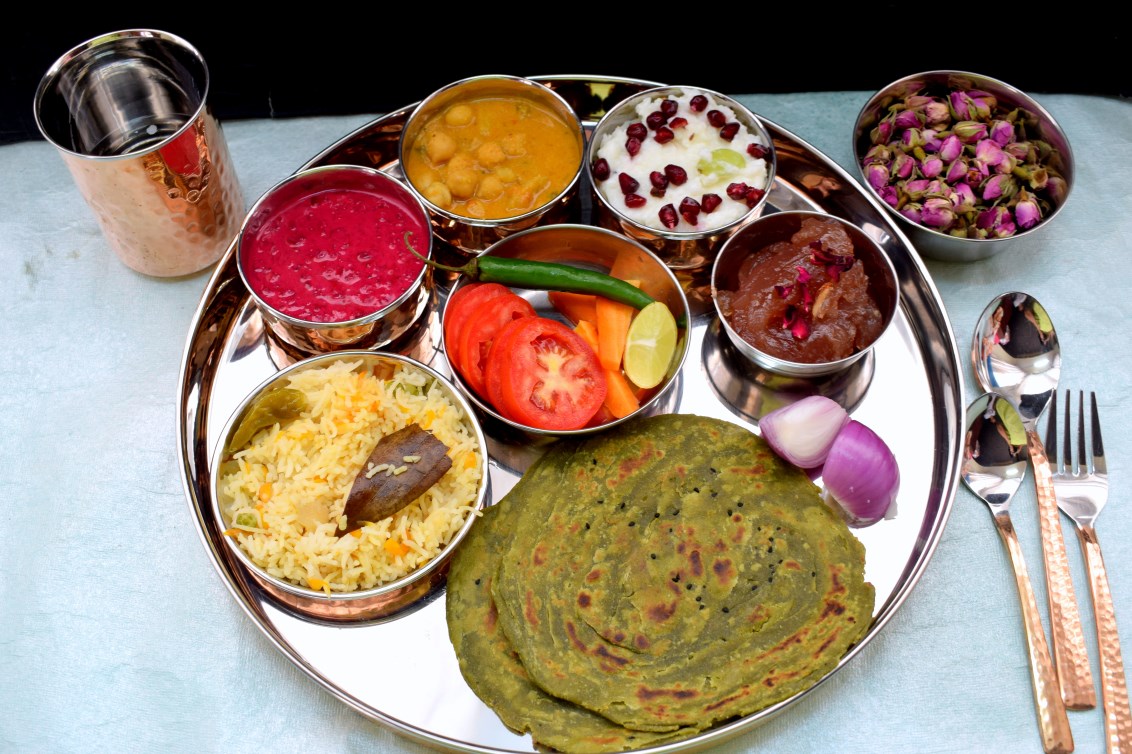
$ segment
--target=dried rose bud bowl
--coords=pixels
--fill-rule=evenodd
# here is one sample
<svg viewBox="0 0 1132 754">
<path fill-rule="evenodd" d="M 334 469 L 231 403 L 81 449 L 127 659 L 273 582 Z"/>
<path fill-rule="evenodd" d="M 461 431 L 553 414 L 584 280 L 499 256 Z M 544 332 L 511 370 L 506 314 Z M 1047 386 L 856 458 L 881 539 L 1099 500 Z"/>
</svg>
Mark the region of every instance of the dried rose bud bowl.
<svg viewBox="0 0 1132 754">
<path fill-rule="evenodd" d="M 608 111 L 594 127 L 587 148 L 585 167 L 590 185 L 595 223 L 625 235 L 649 248 L 672 269 L 697 269 L 711 264 L 726 239 L 762 214 L 775 179 L 776 157 L 772 136 L 758 116 L 732 98 L 698 86 L 656 86 L 626 98 Z M 716 145 L 732 149 L 760 170 L 759 179 L 748 184 L 740 178 L 723 178 L 697 192 L 690 208 L 677 197 L 683 193 L 682 185 L 697 185 L 706 178 L 698 168 L 699 160 L 710 160 L 711 151 L 702 149 L 675 161 L 670 159 L 682 140 L 677 135 L 689 120 L 705 130 L 705 120 L 724 141 Z M 637 168 L 627 186 L 616 165 L 600 164 L 607 139 L 630 155 L 629 166 L 638 158 L 650 165 Z M 669 102 L 683 98 L 680 111 L 639 113 L 638 106 L 653 99 Z M 645 153 L 627 148 L 633 132 L 628 130 L 613 143 L 611 134 L 634 126 L 643 131 L 638 140 L 647 144 Z M 636 216 L 629 201 L 648 201 L 647 217 Z M 664 145 L 665 158 L 656 164 L 647 150 L 657 148 L 653 141 Z M 692 112 L 692 97 L 700 96 L 712 103 Z M 672 225 L 664 227 L 661 206 L 667 204 Z M 680 180 L 670 170 L 670 161 L 685 172 Z M 690 209 L 697 222 L 691 227 L 685 213 Z M 741 198 L 737 192 L 739 185 L 749 189 Z M 709 118 L 714 109 L 718 122 Z M 726 223 L 717 218 L 728 216 Z"/>
<path fill-rule="evenodd" d="M 860 111 L 853 129 L 853 155 L 863 185 L 884 205 L 921 254 L 932 259 L 953 262 L 979 261 L 1006 250 L 1015 239 L 1032 238 L 1048 226 L 1067 201 L 1074 179 L 1074 158 L 1066 134 L 1050 113 L 1029 95 L 995 78 L 962 71 L 938 70 L 913 74 L 890 83 L 872 95 Z"/>
</svg>

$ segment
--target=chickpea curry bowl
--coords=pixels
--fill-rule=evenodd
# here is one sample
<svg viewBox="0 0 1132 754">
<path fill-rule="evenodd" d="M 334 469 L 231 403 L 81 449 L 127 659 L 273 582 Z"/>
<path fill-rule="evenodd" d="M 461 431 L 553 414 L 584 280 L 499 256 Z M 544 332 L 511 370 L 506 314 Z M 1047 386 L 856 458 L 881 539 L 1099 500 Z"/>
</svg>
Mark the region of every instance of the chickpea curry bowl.
<svg viewBox="0 0 1132 754">
<path fill-rule="evenodd" d="M 478 253 L 509 233 L 540 224 L 558 222 L 571 217 L 576 205 L 586 136 L 577 114 L 560 96 L 546 86 L 527 79 L 502 75 L 473 77 L 450 84 L 427 97 L 411 113 L 400 136 L 400 165 L 410 189 L 426 204 L 437 236 L 466 252 Z"/>
</svg>

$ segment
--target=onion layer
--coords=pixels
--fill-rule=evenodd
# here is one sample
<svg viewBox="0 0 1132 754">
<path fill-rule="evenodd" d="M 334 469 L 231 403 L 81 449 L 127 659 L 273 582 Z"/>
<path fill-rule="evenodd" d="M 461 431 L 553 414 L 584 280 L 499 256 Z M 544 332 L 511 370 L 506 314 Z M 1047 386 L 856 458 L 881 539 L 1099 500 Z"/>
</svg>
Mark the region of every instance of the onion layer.
<svg viewBox="0 0 1132 754">
<path fill-rule="evenodd" d="M 777 454 L 792 464 L 804 469 L 816 468 L 824 463 L 836 437 L 849 420 L 849 414 L 836 402 L 823 396 L 813 395 L 768 413 L 759 422 L 760 434 Z"/>
<path fill-rule="evenodd" d="M 855 420 L 850 420 L 835 438 L 822 471 L 826 500 L 836 504 L 843 512 L 847 521 L 853 526 L 868 526 L 884 518 L 892 518 L 895 514 L 895 503 L 900 481 L 899 470 L 894 454 L 880 437 L 866 426 Z"/>
</svg>

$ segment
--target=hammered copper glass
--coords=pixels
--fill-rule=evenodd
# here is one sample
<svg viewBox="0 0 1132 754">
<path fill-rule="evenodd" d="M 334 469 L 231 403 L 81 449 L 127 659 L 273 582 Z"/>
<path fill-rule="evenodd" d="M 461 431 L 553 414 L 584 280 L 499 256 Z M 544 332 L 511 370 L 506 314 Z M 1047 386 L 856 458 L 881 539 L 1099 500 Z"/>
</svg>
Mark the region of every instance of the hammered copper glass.
<svg viewBox="0 0 1132 754">
<path fill-rule="evenodd" d="M 113 32 L 88 40 L 66 52 L 47 71 L 35 92 L 34 115 L 41 134 L 58 150 L 99 223 L 106 240 L 123 263 L 141 273 L 162 278 L 195 273 L 215 263 L 233 240 L 243 218 L 244 200 L 219 122 L 207 107 L 209 71 L 199 51 L 182 38 L 157 30 L 136 29 Z"/>
</svg>

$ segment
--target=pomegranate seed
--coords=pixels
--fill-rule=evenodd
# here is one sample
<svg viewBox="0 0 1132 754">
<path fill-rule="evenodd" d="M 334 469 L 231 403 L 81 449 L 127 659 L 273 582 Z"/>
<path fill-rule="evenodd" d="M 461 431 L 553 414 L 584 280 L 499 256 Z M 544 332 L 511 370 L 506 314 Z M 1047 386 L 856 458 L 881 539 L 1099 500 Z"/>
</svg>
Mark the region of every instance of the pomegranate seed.
<svg viewBox="0 0 1132 754">
<path fill-rule="evenodd" d="M 720 128 L 726 124 L 726 117 L 721 111 L 713 109 L 707 113 L 707 120 L 713 127 Z"/>
<path fill-rule="evenodd" d="M 731 198 L 738 201 L 744 200 L 750 187 L 747 184 L 740 182 L 728 184 L 726 191 L 727 195 Z"/>
<path fill-rule="evenodd" d="M 668 125 L 671 129 L 681 128 L 687 125 L 687 120 L 682 117 L 676 117 L 671 120 Z"/>
<path fill-rule="evenodd" d="M 662 126 L 656 130 L 654 137 L 657 142 L 663 144 L 669 142 L 674 138 L 674 134 L 672 130 L 666 126 Z"/>
<path fill-rule="evenodd" d="M 669 180 L 661 171 L 652 171 L 649 176 L 650 182 L 654 188 L 663 189 L 667 188 Z"/>
<path fill-rule="evenodd" d="M 635 156 L 640 151 L 641 145 L 641 139 L 634 137 L 630 137 L 626 142 L 625 147 L 630 156 Z"/>
<path fill-rule="evenodd" d="M 718 195 L 713 193 L 703 194 L 701 205 L 702 210 L 705 214 L 709 214 L 719 207 L 722 202 L 722 198 Z"/>
<path fill-rule="evenodd" d="M 660 104 L 660 110 L 667 118 L 671 118 L 678 111 L 678 104 L 675 100 L 665 99 Z"/>
<path fill-rule="evenodd" d="M 654 111 L 647 116 L 645 121 L 648 128 L 655 130 L 665 125 L 669 118 L 659 111 Z"/>
<path fill-rule="evenodd" d="M 689 214 L 698 215 L 701 210 L 700 204 L 693 197 L 686 197 L 681 200 L 679 207 L 681 214 L 685 215 Z"/>
<path fill-rule="evenodd" d="M 720 137 L 727 141 L 732 141 L 739 131 L 740 125 L 736 122 L 730 122 L 723 126 L 720 131 Z"/>
<path fill-rule="evenodd" d="M 756 143 L 750 143 L 747 148 L 747 153 L 752 157 L 756 159 L 764 158 L 768 152 L 767 148 L 760 144 Z"/>
<path fill-rule="evenodd" d="M 610 166 L 605 158 L 599 158 L 592 164 L 592 172 L 595 179 L 599 181 L 603 181 L 609 178 L 611 174 Z"/>
<path fill-rule="evenodd" d="M 752 187 L 748 191 L 746 195 L 746 202 L 749 208 L 753 208 L 762 198 L 765 194 L 765 191 L 761 189 Z"/>
<path fill-rule="evenodd" d="M 625 195 L 625 203 L 627 207 L 634 208 L 639 208 L 645 205 L 647 201 L 644 197 L 637 194 L 631 194 L 633 193 Z"/>
<path fill-rule="evenodd" d="M 639 182 L 627 173 L 621 172 L 618 177 L 620 187 L 624 194 L 633 194 L 639 187 Z"/>
<path fill-rule="evenodd" d="M 655 197 L 659 198 L 663 198 L 667 191 L 663 188 L 658 188 L 654 187 L 650 189 L 650 194 Z"/>
<path fill-rule="evenodd" d="M 665 165 L 664 174 L 672 184 L 678 186 L 684 184 L 687 180 L 687 172 L 681 167 L 673 164 Z"/>
<path fill-rule="evenodd" d="M 697 95 L 690 99 L 690 106 L 693 111 L 698 112 L 703 112 L 706 107 L 707 107 L 708 101 L 707 97 L 703 95 Z"/>
<path fill-rule="evenodd" d="M 647 130 L 644 124 L 639 122 L 635 122 L 628 127 L 627 132 L 627 136 L 639 139 L 644 139 L 647 134 Z"/>
<path fill-rule="evenodd" d="M 679 221 L 676 210 L 672 204 L 666 204 L 658 211 L 659 219 L 665 227 L 670 229 L 674 228 L 678 225 Z"/>
</svg>

